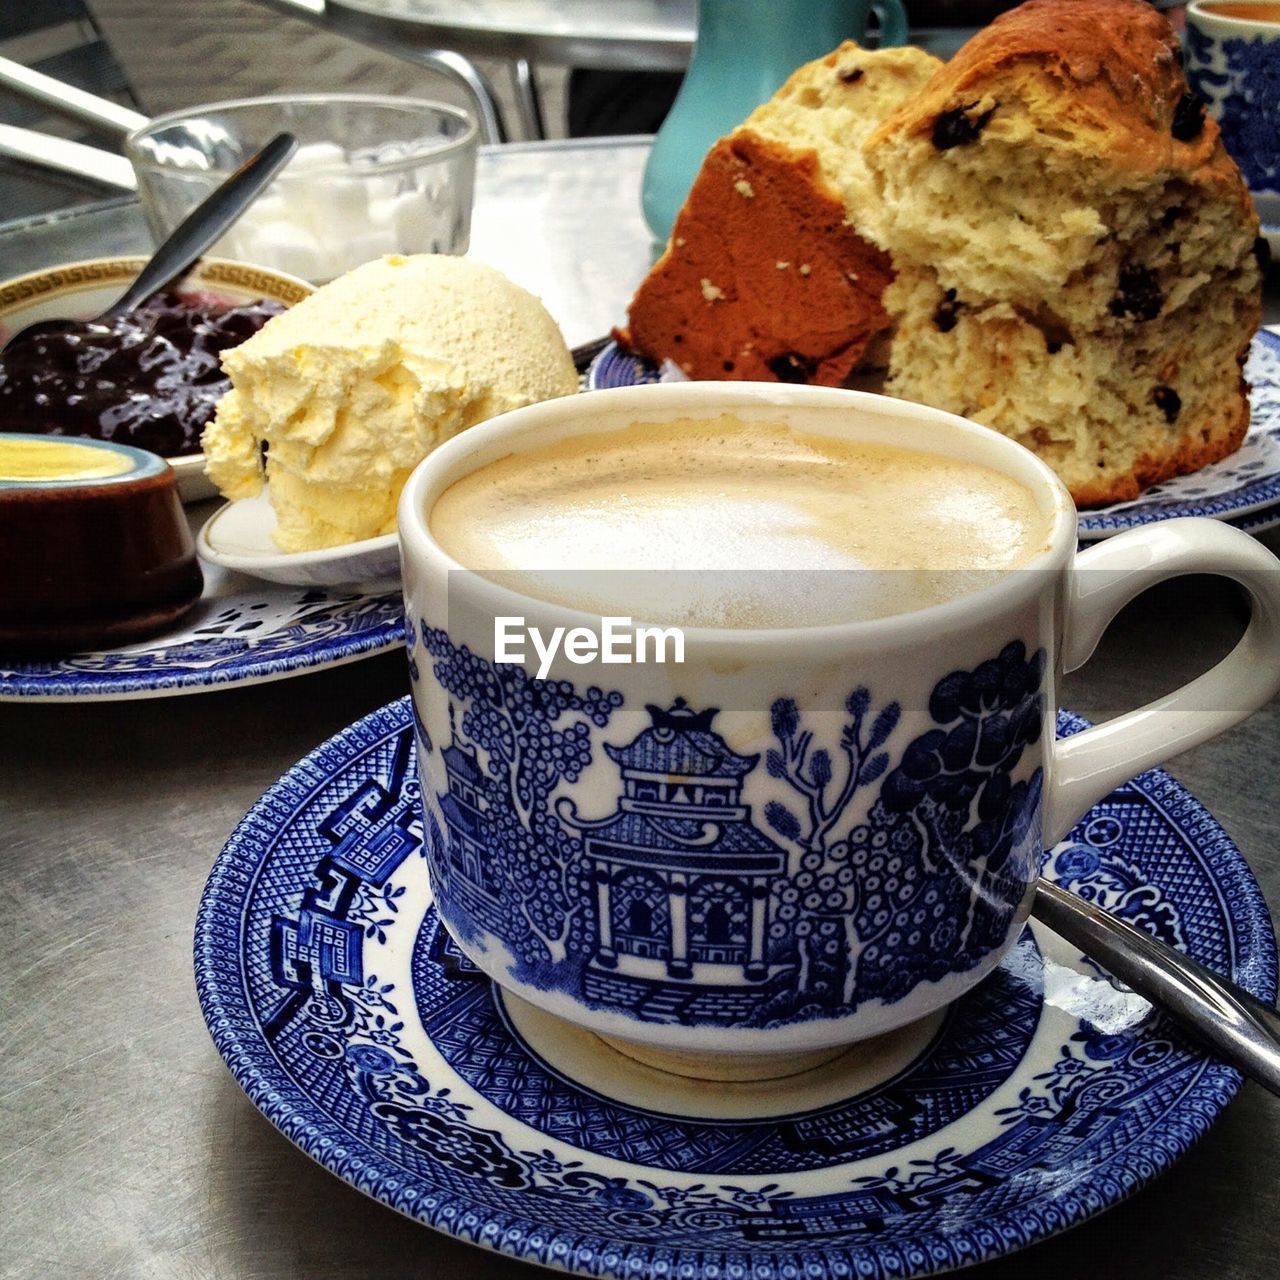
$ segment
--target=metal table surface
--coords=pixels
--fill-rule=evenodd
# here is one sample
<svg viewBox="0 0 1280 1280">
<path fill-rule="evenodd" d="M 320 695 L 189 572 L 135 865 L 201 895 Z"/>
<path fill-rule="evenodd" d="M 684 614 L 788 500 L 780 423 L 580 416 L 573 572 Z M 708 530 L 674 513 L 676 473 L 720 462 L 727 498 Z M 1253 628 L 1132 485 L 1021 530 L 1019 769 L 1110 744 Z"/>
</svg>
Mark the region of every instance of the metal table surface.
<svg viewBox="0 0 1280 1280">
<path fill-rule="evenodd" d="M 391 654 L 321 673 L 245 689 L 135 703 L 0 706 L 0 936 L 4 943 L 0 1008 L 0 1277 L 118 1277 L 125 1280 L 533 1279 L 533 1268 L 451 1241 L 365 1199 L 303 1156 L 256 1112 L 227 1072 L 206 1034 L 195 998 L 190 955 L 195 908 L 210 864 L 241 814 L 284 770 L 323 739 L 407 689 L 402 656 Z M 1105 1216 L 1021 1255 L 973 1270 L 974 1280 L 1064 1280 L 1086 1274 L 1141 1280 L 1251 1280 L 1275 1274 L 1275 1226 L 1280 1204 L 1280 1100 L 1248 1084 L 1213 1131 L 1173 1172 Z M 618 317 L 648 258 L 637 198 L 642 144 L 509 148 L 482 158 L 474 252 L 543 292 L 572 343 L 592 336 Z M 1192 578 L 1154 591 L 1124 611 L 1085 670 L 1065 681 L 1064 703 L 1097 719 L 1155 696 L 1217 659 L 1238 637 L 1245 612 L 1230 587 Z M 1216 814 L 1252 864 L 1273 904 L 1280 904 L 1280 853 L 1275 812 L 1280 761 L 1280 703 L 1273 703 L 1239 729 L 1177 760 L 1171 768 Z M 145 246 L 145 230 L 135 207 L 117 202 L 24 227 L 0 227 L 0 273 Z M 1280 550 L 1280 531 L 1263 537 Z"/>
</svg>

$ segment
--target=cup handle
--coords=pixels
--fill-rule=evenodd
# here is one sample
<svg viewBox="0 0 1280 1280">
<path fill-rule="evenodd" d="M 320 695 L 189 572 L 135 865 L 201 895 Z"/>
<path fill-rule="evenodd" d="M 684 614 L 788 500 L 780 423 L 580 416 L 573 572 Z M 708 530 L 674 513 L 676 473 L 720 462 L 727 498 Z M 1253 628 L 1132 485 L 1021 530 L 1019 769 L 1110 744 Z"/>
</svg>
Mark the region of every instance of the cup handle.
<svg viewBox="0 0 1280 1280">
<path fill-rule="evenodd" d="M 1231 653 L 1210 670 L 1162 698 L 1055 744 L 1044 826 L 1046 848 L 1058 843 L 1093 804 L 1135 775 L 1217 735 L 1252 713 L 1280 690 L 1280 560 L 1245 532 L 1213 520 L 1188 518 L 1170 521 L 1115 536 L 1078 555 L 1069 575 L 1061 669 L 1072 672 L 1087 661 L 1117 611 L 1142 591 L 1162 580 L 1190 573 L 1218 573 L 1241 583 L 1253 599 L 1247 631 Z"/>
<path fill-rule="evenodd" d="M 878 48 L 906 45 L 908 34 L 908 19 L 902 0 L 876 0 L 870 6 L 870 10 L 876 14 L 879 24 Z"/>
</svg>

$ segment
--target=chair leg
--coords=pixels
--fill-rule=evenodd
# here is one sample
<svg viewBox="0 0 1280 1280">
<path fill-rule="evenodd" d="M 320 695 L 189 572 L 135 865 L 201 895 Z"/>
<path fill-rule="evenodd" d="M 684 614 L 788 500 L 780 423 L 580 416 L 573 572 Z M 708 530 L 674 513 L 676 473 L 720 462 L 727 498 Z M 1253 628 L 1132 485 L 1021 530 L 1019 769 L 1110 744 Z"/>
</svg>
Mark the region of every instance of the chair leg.
<svg viewBox="0 0 1280 1280">
<path fill-rule="evenodd" d="M 349 21 L 334 21 L 344 16 L 337 6 L 331 10 L 313 0 L 257 0 L 261 4 L 341 36 L 381 50 L 404 60 L 427 66 L 460 83 L 469 98 L 477 116 L 482 143 L 490 144 L 506 142 L 508 135 L 501 111 L 488 80 L 470 59 L 452 50 L 410 48 L 392 39 L 377 35 L 372 36 L 358 24 L 355 30 L 348 30 Z M 358 19 L 360 15 L 353 11 L 347 17 Z"/>
<path fill-rule="evenodd" d="M 546 138 L 545 124 L 541 100 L 533 68 L 526 59 L 520 58 L 511 63 L 512 80 L 525 138 L 532 140 L 541 140 Z"/>
<path fill-rule="evenodd" d="M 432 68 L 460 82 L 472 101 L 478 120 L 482 142 L 489 144 L 506 142 L 509 137 L 499 104 L 487 79 L 471 60 L 452 50 L 396 49 L 397 56 Z"/>
</svg>

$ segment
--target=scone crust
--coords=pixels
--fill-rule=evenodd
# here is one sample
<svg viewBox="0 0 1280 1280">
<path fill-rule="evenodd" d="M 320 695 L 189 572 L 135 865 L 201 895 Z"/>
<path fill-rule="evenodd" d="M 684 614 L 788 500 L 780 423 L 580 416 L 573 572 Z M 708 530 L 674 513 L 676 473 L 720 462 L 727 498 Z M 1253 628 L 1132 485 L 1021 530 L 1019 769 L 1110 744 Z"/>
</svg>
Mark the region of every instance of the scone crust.
<svg viewBox="0 0 1280 1280">
<path fill-rule="evenodd" d="M 814 151 L 797 151 L 742 127 L 713 146 L 675 223 L 669 248 L 641 285 L 628 310 L 628 329 L 617 334 L 623 344 L 659 361 L 670 359 L 693 379 L 796 380 L 838 386 L 860 362 L 869 343 L 889 326 L 879 297 L 892 276 L 889 258 L 847 224 L 844 201 L 822 177 Z"/>
<path fill-rule="evenodd" d="M 970 184 L 1007 172 L 1000 158 L 1021 158 L 1045 175 L 1040 190 L 1059 189 L 1075 220 L 1067 231 L 1064 208 L 1041 199 L 1029 220 L 1014 219 L 1015 197 L 979 221 L 994 239 L 1018 236 L 1021 254 L 992 258 L 976 276 L 971 241 L 954 231 L 944 251 L 919 228 L 894 232 L 895 205 L 888 206 L 883 241 L 901 272 L 932 271 L 954 302 L 950 315 L 997 316 L 1003 307 L 1044 326 L 1049 353 L 1066 343 L 1151 347 L 1163 328 L 1171 351 L 1207 292 L 1230 300 L 1193 362 L 1154 378 L 1149 350 L 1133 371 L 1135 390 L 1145 393 L 1147 380 L 1180 386 L 1185 408 L 1168 426 L 1147 401 L 1129 417 L 1100 414 L 1089 425 L 1098 453 L 1097 473 L 1064 475 L 1079 506 L 1094 506 L 1133 499 L 1153 484 L 1200 469 L 1238 449 L 1248 427 L 1249 402 L 1241 371 L 1261 315 L 1260 274 L 1250 249 L 1258 234 L 1258 218 L 1237 166 L 1223 147 L 1218 127 L 1190 94 L 1183 73 L 1178 39 L 1164 17 L 1144 0 L 1029 0 L 974 36 L 925 87 L 882 122 L 864 144 L 869 165 L 883 194 L 905 204 L 927 176 L 935 178 L 934 198 L 952 182 Z M 911 368 L 917 359 L 940 360 L 940 348 L 961 336 L 958 330 L 922 343 L 928 312 L 902 312 L 889 303 L 899 331 L 887 389 L 986 421 L 982 405 L 963 392 L 932 393 L 929 379 Z M 1038 420 L 1015 401 L 989 415 L 991 425 L 1034 447 Z M 1125 274 L 1155 293 L 1155 306 L 1145 315 L 1146 299 L 1126 296 Z M 976 386 L 990 380 L 996 355 L 967 374 Z"/>
<path fill-rule="evenodd" d="M 847 40 L 832 52 L 797 69 L 773 97 L 709 151 L 674 226 L 667 249 L 640 286 L 628 310 L 628 326 L 614 332 L 621 344 L 659 361 L 671 360 L 692 378 L 774 380 L 840 385 L 868 367 L 883 369 L 889 324 L 880 299 L 893 274 L 888 256 L 869 239 L 871 184 L 859 144 L 876 122 L 927 81 L 941 63 L 919 48 L 868 51 Z"/>
<path fill-rule="evenodd" d="M 1129 473 L 1070 486 L 1074 500 L 1079 507 L 1090 508 L 1137 499 L 1148 488 L 1181 475 L 1190 474 L 1235 452 L 1242 444 L 1250 424 L 1250 408 L 1247 383 L 1241 376 L 1239 394 L 1223 403 L 1219 418 L 1181 436 L 1171 451 L 1158 454 L 1144 453 L 1135 462 Z"/>
<path fill-rule="evenodd" d="M 947 111 L 973 108 L 989 97 L 998 101 L 1002 90 L 1016 93 L 1063 144 L 1095 153 L 1100 145 L 1120 163 L 1153 173 L 1175 162 L 1189 167 L 1215 159 L 1217 129 L 1210 119 L 1191 142 L 1178 142 L 1172 135 L 1173 116 L 1187 89 L 1182 70 L 1179 42 L 1166 19 L 1145 0 L 1030 0 L 1003 14 L 969 40 L 924 88 L 877 127 L 867 145 L 873 148 L 890 133 L 930 133 L 938 116 Z M 990 127 L 999 127 L 998 110 Z"/>
</svg>

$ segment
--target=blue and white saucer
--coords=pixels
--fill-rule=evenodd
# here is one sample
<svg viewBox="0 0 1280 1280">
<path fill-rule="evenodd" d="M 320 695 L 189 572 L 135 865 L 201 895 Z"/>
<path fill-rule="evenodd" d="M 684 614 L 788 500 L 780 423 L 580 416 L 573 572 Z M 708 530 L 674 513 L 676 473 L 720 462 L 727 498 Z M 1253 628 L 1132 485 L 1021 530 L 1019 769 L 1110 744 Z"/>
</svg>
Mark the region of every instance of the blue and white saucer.
<svg viewBox="0 0 1280 1280">
<path fill-rule="evenodd" d="M 430 906 L 417 807 L 410 706 L 406 698 L 366 717 L 313 752 L 271 788 L 238 826 L 212 870 L 196 922 L 195 967 L 200 1002 L 215 1043 L 248 1096 L 288 1138 L 351 1185 L 429 1226 L 514 1257 L 584 1275 L 689 1280 L 926 1276 L 1012 1252 L 1094 1215 L 1162 1173 L 1202 1135 L 1238 1089 L 1241 1077 L 1183 1040 L 1167 1021 L 1045 929 L 1030 928 L 999 970 L 933 1024 L 908 1029 L 805 1074 L 763 1085 L 683 1082 L 630 1061 L 595 1039 L 499 995 L 455 947 Z M 1231 841 L 1201 805 L 1167 775 L 1153 771 L 1100 803 L 1048 859 L 1046 874 L 1224 972 L 1266 1001 L 1276 997 L 1276 951 L 1269 915 L 1256 883 Z M 1083 725 L 1064 713 L 1060 732 Z"/>
<path fill-rule="evenodd" d="M 341 664 L 403 645 L 403 605 L 398 592 L 375 594 L 273 585 L 206 568 L 206 590 L 200 602 L 178 627 L 159 637 L 112 650 L 76 654 L 59 660 L 6 665 L 0 660 L 0 702 L 39 699 L 63 702 L 135 699 L 204 692 L 269 681 Z"/>
<path fill-rule="evenodd" d="M 1250 428 L 1239 451 L 1190 475 L 1177 477 L 1148 490 L 1138 499 L 1080 513 L 1079 534 L 1082 541 L 1092 541 L 1160 520 L 1185 516 L 1206 516 L 1222 519 L 1256 533 L 1280 523 L 1280 334 L 1263 329 L 1256 335 L 1244 375 L 1251 386 L 1252 417 Z M 660 381 L 659 369 L 650 362 L 620 349 L 612 342 L 595 358 L 585 378 L 586 390 L 638 385 Z"/>
</svg>

